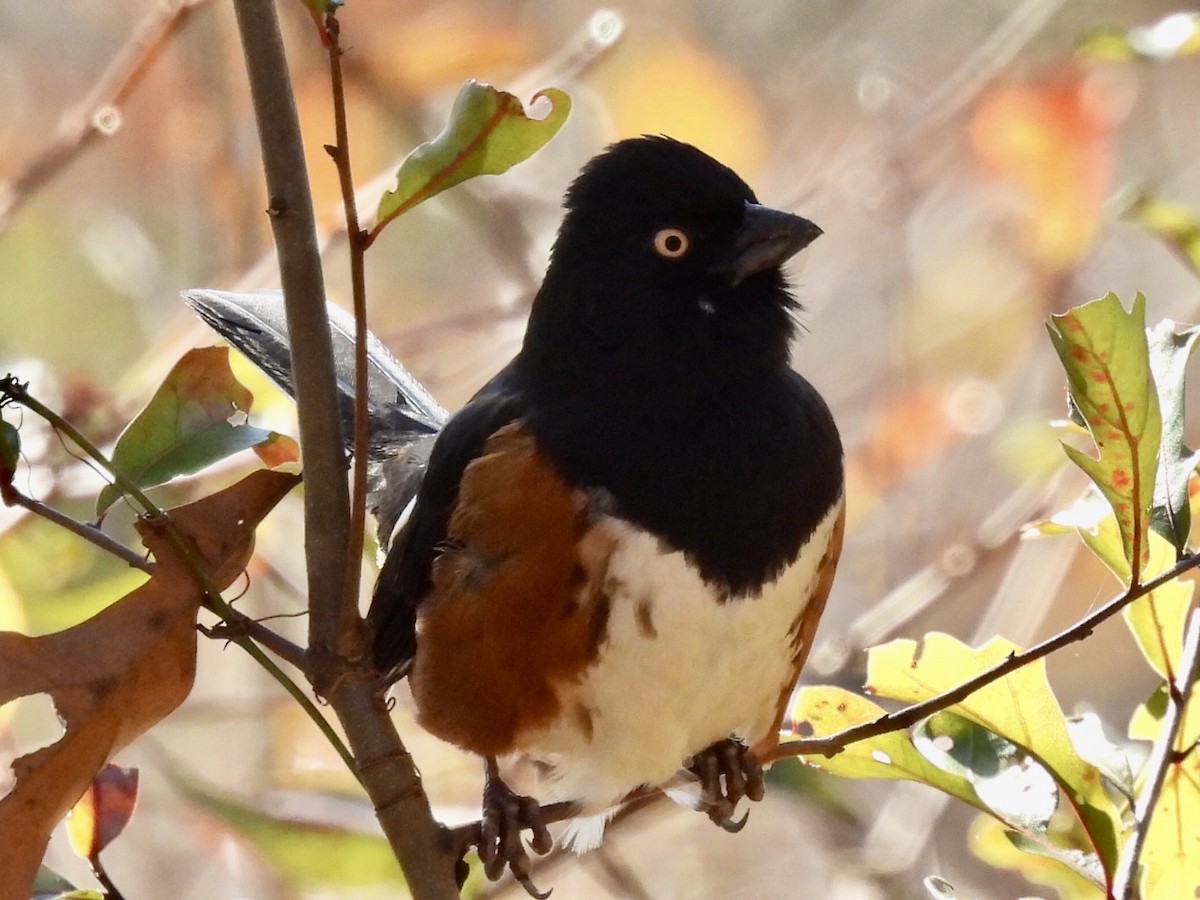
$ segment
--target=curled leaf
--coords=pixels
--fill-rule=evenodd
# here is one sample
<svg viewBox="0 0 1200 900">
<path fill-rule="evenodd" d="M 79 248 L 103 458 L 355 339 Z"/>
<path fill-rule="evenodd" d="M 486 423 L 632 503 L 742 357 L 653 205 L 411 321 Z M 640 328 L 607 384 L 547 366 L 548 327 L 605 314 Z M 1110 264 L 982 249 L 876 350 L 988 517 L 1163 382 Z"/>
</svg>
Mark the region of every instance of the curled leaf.
<svg viewBox="0 0 1200 900">
<path fill-rule="evenodd" d="M 529 118 L 517 96 L 469 79 L 456 97 L 446 128 L 432 140 L 417 147 L 402 163 L 397 174 L 397 187 L 381 197 L 370 239 L 374 239 L 388 222 L 430 197 L 477 175 L 502 173 L 531 156 L 554 136 L 564 123 L 571 108 L 570 98 L 564 91 L 549 87 L 534 95 L 533 101 L 544 98 L 550 102 L 550 112 L 541 119 Z"/>
</svg>

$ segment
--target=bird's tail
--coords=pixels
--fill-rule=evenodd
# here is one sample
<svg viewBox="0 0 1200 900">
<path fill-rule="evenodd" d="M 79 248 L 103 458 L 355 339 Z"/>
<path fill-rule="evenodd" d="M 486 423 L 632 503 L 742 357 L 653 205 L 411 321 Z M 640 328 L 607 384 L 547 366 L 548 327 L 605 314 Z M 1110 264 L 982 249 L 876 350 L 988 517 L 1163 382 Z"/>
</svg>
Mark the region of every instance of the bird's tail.
<svg viewBox="0 0 1200 900">
<path fill-rule="evenodd" d="M 368 505 L 377 518 L 381 547 L 386 546 L 421 482 L 434 437 L 446 420 L 448 414 L 372 333 L 367 335 L 368 369 L 367 383 L 370 436 L 368 480 Z M 272 379 L 287 395 L 295 397 L 292 360 L 282 292 L 274 291 L 245 293 L 193 288 L 182 293 L 184 301 L 197 312 L 201 319 Z M 343 435 L 348 452 L 352 445 L 355 387 L 354 342 L 355 326 L 353 317 L 331 304 L 328 309 Z"/>
</svg>

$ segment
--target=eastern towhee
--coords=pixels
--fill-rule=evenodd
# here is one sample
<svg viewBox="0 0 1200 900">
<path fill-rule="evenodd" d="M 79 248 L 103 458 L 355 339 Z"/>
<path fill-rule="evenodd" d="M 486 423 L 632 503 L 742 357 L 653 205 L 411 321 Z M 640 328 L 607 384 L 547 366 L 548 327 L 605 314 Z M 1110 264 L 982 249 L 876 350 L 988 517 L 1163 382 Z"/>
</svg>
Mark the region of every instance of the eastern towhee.
<svg viewBox="0 0 1200 900">
<path fill-rule="evenodd" d="M 420 723 L 434 734 L 487 760 L 482 858 L 492 878 L 508 865 L 533 892 L 519 830 L 533 827 L 535 850 L 549 847 L 535 804 L 510 792 L 501 779 L 499 762 L 515 756 L 533 761 L 546 776 L 537 800 L 577 803 L 576 847 L 598 841 L 606 815 L 631 793 L 688 779 L 700 784 L 698 806 L 729 831 L 738 801 L 762 798 L 761 758 L 770 753 L 826 600 L 841 546 L 844 517 L 842 449 L 837 428 L 819 393 L 789 366 L 796 304 L 779 267 L 822 232 L 811 221 L 761 205 L 741 177 L 692 146 L 660 136 L 618 142 L 587 164 L 566 195 L 564 218 L 518 355 L 439 429 L 441 409 L 422 394 L 408 440 L 374 439 L 376 471 L 400 471 L 400 499 L 373 501 L 389 525 L 401 522 L 377 583 L 368 616 L 379 670 L 408 677 Z"/>
</svg>

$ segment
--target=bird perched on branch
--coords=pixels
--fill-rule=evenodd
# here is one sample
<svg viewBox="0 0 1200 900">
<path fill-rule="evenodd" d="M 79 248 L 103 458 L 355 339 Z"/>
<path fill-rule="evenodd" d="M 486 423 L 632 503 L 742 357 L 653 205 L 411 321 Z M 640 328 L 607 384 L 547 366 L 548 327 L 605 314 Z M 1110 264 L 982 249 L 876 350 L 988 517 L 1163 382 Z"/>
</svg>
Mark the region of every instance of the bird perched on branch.
<svg viewBox="0 0 1200 900">
<path fill-rule="evenodd" d="M 837 429 L 822 397 L 789 364 L 797 308 L 780 267 L 822 232 L 808 220 L 763 206 L 737 174 L 690 145 L 659 136 L 618 142 L 587 164 L 567 193 L 563 222 L 518 355 L 447 422 L 429 396 L 386 387 L 377 408 L 408 404 L 395 431 L 374 430 L 375 472 L 402 472 L 400 498 L 372 503 L 401 527 L 387 554 L 368 615 L 378 669 L 408 677 L 420 721 L 429 731 L 487 761 L 480 853 L 493 878 L 507 866 L 535 894 L 519 832 L 532 828 L 534 850 L 550 848 L 538 803 L 569 800 L 583 819 L 574 829 L 577 846 L 597 841 L 605 815 L 636 791 L 692 783 L 695 804 L 726 830 L 739 830 L 735 806 L 763 796 L 761 760 L 769 756 L 828 594 L 841 546 L 844 511 L 842 450 Z M 514 757 L 533 761 L 545 776 L 537 801 L 516 795 L 503 781 L 501 762 Z"/>
</svg>

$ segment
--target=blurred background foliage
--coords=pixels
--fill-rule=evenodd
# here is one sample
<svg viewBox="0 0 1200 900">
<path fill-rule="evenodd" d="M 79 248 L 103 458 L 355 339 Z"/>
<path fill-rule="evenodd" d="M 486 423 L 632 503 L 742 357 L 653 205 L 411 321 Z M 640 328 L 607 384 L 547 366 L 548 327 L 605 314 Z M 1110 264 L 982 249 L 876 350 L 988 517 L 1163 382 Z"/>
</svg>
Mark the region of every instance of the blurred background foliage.
<svg viewBox="0 0 1200 900">
<path fill-rule="evenodd" d="M 550 5 L 516 0 L 350 0 L 341 13 L 354 165 L 360 185 L 393 170 L 399 157 L 438 129 L 462 80 L 471 76 L 525 96 L 550 83 L 573 95 L 574 114 L 557 140 L 504 178 L 475 181 L 427 203 L 389 229 L 367 256 L 372 327 L 449 408 L 455 408 L 516 350 L 570 178 L 603 145 L 622 136 L 658 131 L 695 143 L 737 169 L 767 202 L 810 216 L 826 233 L 792 272 L 805 312 L 795 363 L 829 398 L 848 446 L 850 514 L 847 552 L 804 680 L 859 686 L 868 645 L 938 629 L 975 644 L 997 633 L 1023 645 L 1066 625 L 1118 588 L 1072 537 L 1021 542 L 1020 525 L 1071 503 L 1084 477 L 1068 471 L 1046 421 L 1064 413 L 1064 379 L 1042 325 L 1049 314 L 1107 292 L 1148 295 L 1148 319 L 1197 320 L 1200 295 L 1184 237 L 1200 204 L 1200 75 L 1194 19 L 1157 0 L 909 0 L 764 0 L 755 4 L 653 0 L 610 12 L 573 0 Z M 232 13 L 226 3 L 196 1 L 99 138 L 51 180 L 18 197 L 11 181 L 46 151 L 155 4 L 142 0 L 89 4 L 5 4 L 0 63 L 0 369 L 15 372 L 94 438 L 112 440 L 185 348 L 215 341 L 177 300 L 182 287 L 273 287 L 273 263 L 255 132 Z M 124 836 L 105 853 L 109 873 L 130 895 L 188 898 L 394 895 L 372 853 L 370 811 L 310 723 L 238 650 L 204 641 L 193 698 L 119 762 L 143 767 L 140 806 Z M 1032 858 L 1012 859 L 994 829 L 924 787 L 832 780 L 785 761 L 741 837 L 720 834 L 701 817 L 660 803 L 619 823 L 600 852 L 543 862 L 536 881 L 567 896 L 895 898 L 927 896 L 921 879 L 937 873 L 969 897 L 1011 897 L 1041 889 L 982 860 L 1082 893 Z M 77 621 L 129 590 L 141 578 L 67 534 L 11 509 L 0 509 L 0 627 L 46 633 Z M 335 171 L 321 146 L 333 139 L 326 59 L 302 4 L 281 3 L 319 219 L 326 231 L 328 294 L 340 303 L 349 295 Z M 1123 627 L 1114 624 L 1049 661 L 1050 677 L 1068 713 L 1096 712 L 1114 736 L 1155 684 Z M 292 615 L 303 608 L 298 504 L 266 522 L 240 607 L 255 615 Z M 100 481 L 26 420 L 21 489 L 85 519 Z M 415 730 L 402 697 L 396 714 L 444 818 L 467 818 L 478 801 L 478 766 Z M 49 703 L 26 702 L 0 710 L 0 747 L 7 758 L 58 735 Z M 289 407 L 247 365 L 237 370 L 256 394 L 254 423 L 294 433 Z M 159 490 L 167 504 L 233 481 L 241 467 Z M 1172 242 L 1153 232 L 1160 199 L 1184 205 L 1176 219 Z M 49 862 L 86 884 L 81 863 L 57 840 Z M 117 506 L 105 527 L 128 538 L 130 510 Z M 504 884 L 479 889 L 487 896 L 523 896 Z M 277 619 L 280 628 L 302 636 L 303 621 Z"/>
</svg>

